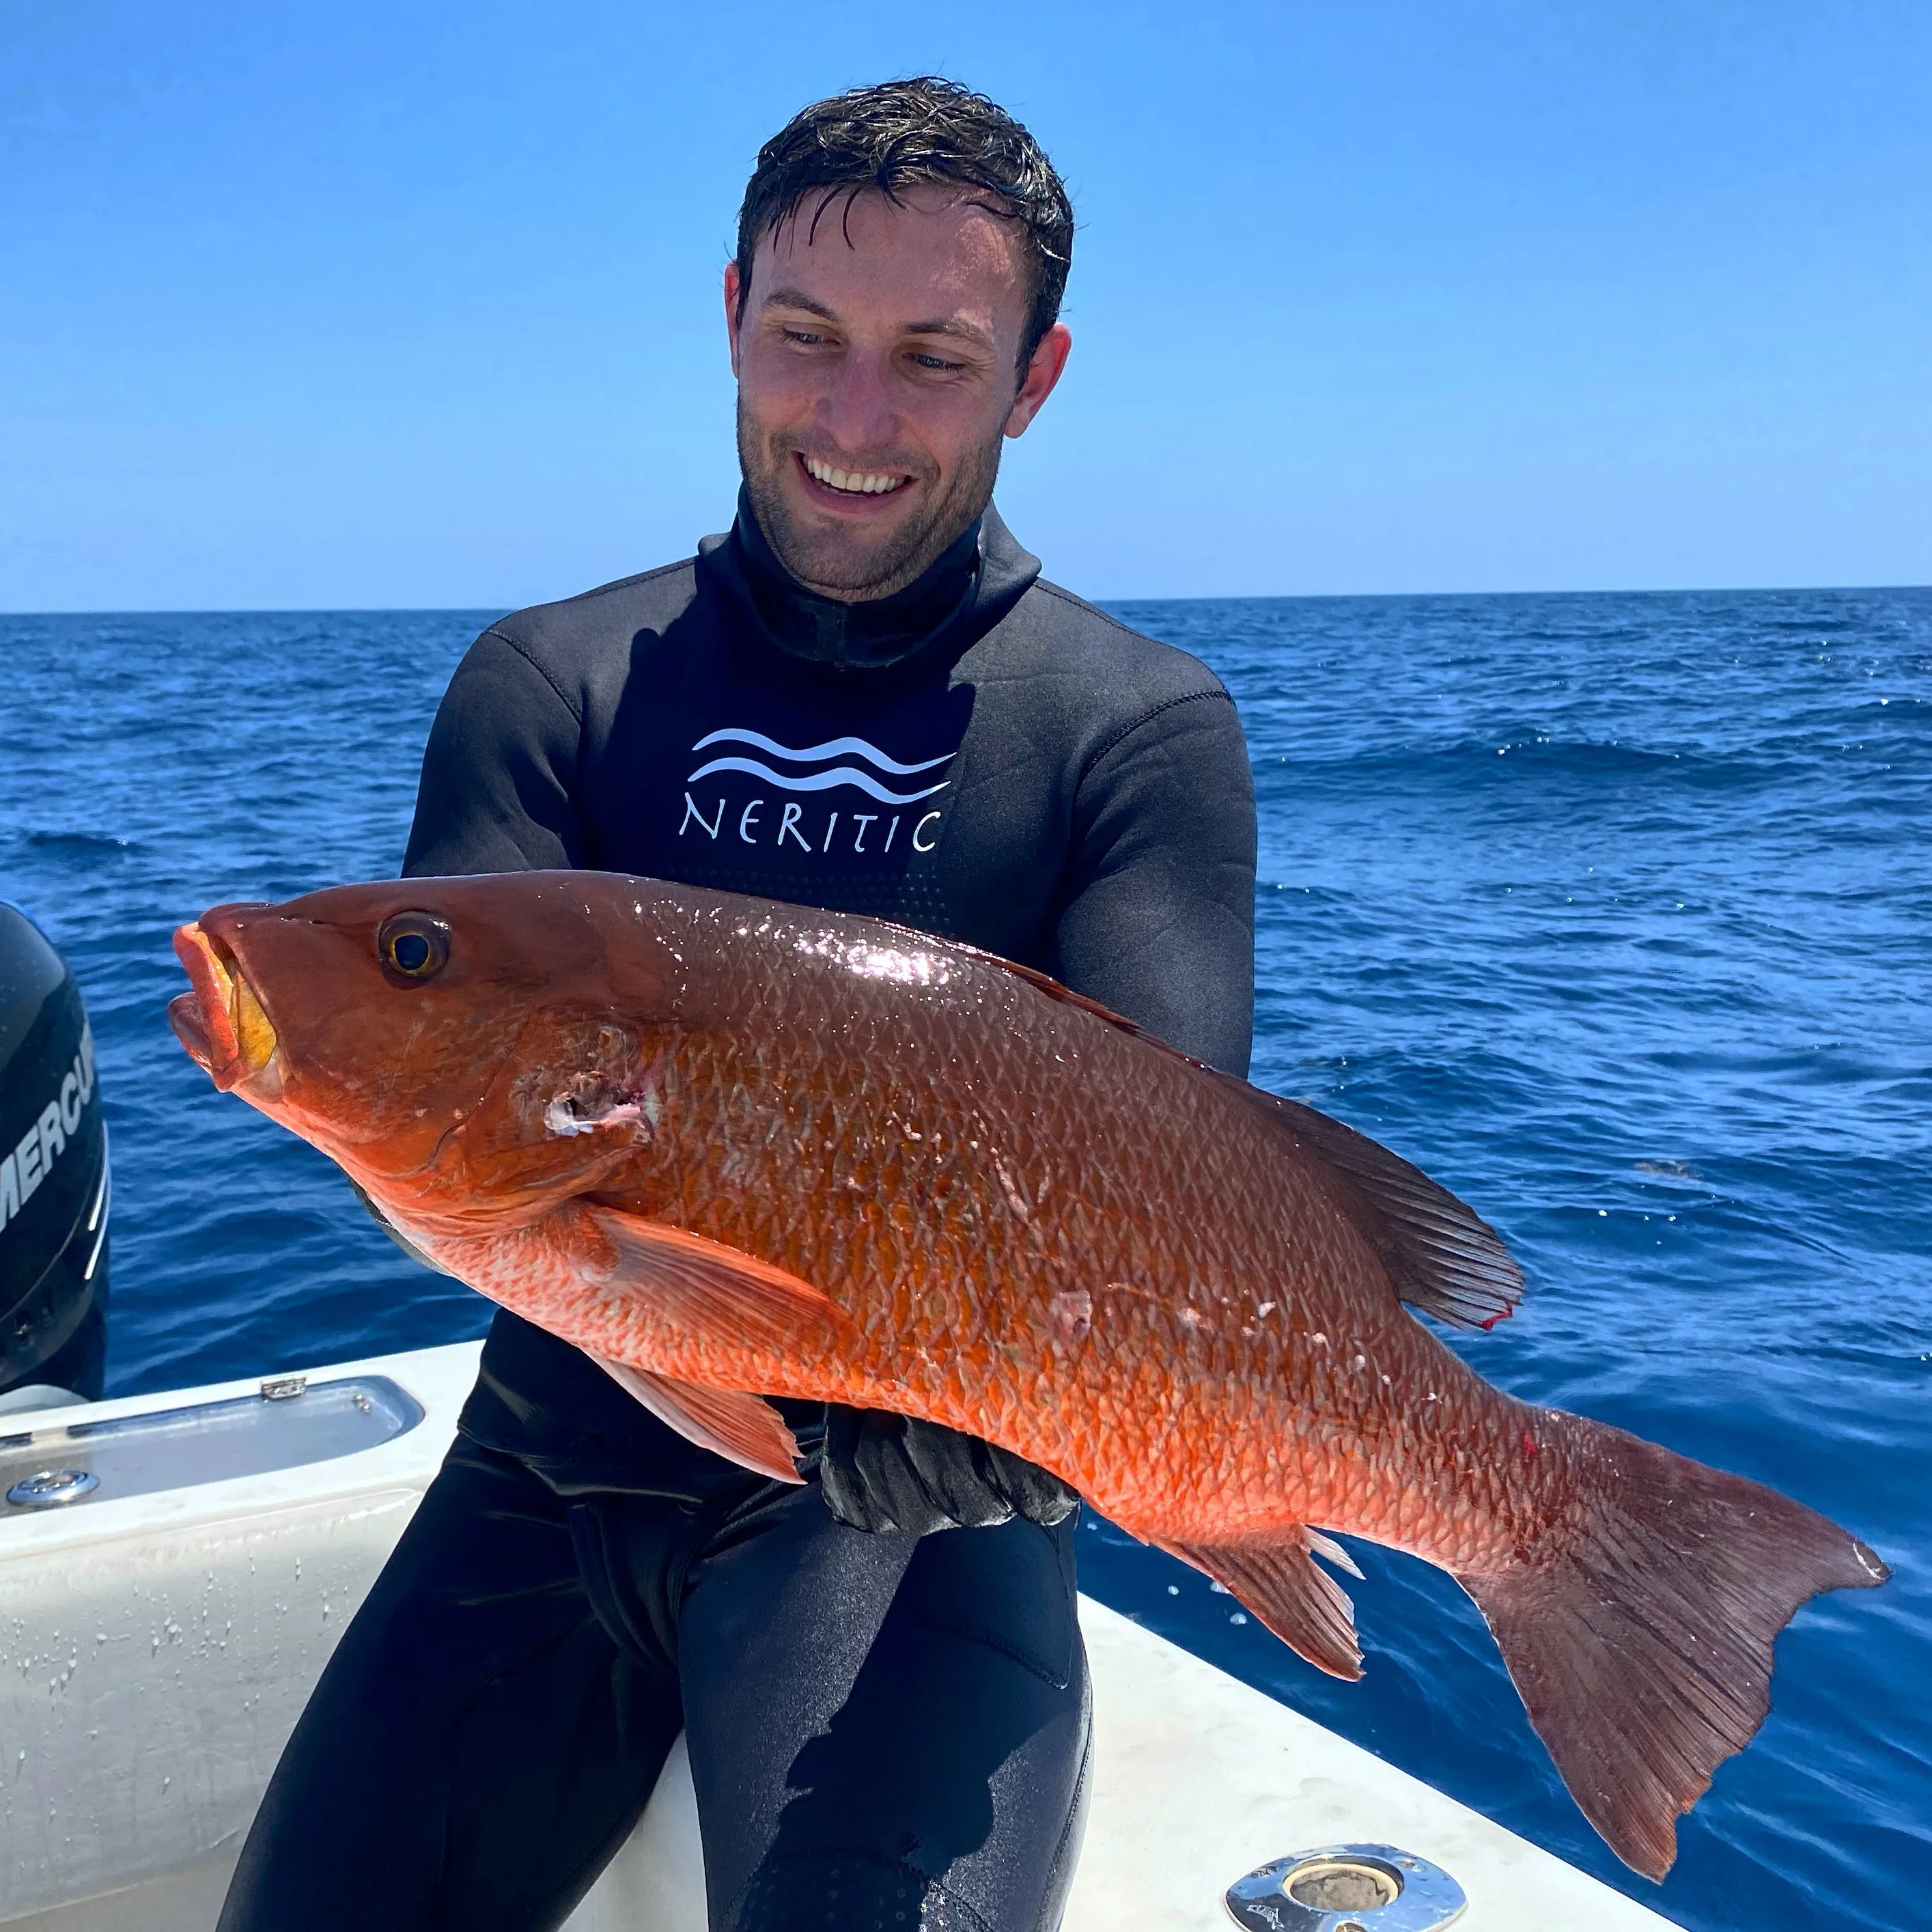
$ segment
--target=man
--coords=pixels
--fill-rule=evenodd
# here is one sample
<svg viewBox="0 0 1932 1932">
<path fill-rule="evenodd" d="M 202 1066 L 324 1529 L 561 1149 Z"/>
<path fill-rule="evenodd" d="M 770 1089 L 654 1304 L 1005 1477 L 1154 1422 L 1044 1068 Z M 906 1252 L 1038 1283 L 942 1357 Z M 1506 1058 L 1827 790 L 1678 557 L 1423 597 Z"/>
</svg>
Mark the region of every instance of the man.
<svg viewBox="0 0 1932 1932">
<path fill-rule="evenodd" d="M 931 79 L 863 89 L 808 109 L 760 152 L 724 284 L 744 486 L 734 529 L 690 560 L 492 625 L 459 668 L 431 734 L 405 871 L 418 874 L 582 866 L 891 916 L 1043 968 L 1208 1060 L 1244 1071 L 1251 1028 L 1254 830 L 1249 770 L 1233 707 L 1209 673 L 1046 584 L 990 506 L 1002 438 L 1023 434 L 1060 376 L 1070 339 L 1057 319 L 1072 235 L 1065 190 L 1031 136 L 988 100 Z M 1073 1599 L 1073 1499 L 1050 1474 L 938 1426 L 787 1404 L 813 1479 L 801 1489 L 759 1478 L 679 1438 L 570 1347 L 500 1312 L 451 1457 L 323 1677 L 250 1833 L 221 1927 L 526 1932 L 560 1924 L 629 1831 L 682 1727 L 701 1813 L 712 1924 L 740 1932 L 854 1928 L 1051 1932 L 1077 1854 L 1085 1778 L 1088 1691 Z"/>
</svg>

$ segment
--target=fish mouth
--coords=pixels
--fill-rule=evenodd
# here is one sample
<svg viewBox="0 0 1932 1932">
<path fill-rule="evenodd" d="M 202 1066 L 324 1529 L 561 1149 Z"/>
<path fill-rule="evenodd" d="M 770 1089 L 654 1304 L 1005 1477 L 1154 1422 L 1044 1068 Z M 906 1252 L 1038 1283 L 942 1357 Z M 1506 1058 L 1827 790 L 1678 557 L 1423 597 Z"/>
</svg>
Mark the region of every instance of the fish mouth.
<svg viewBox="0 0 1932 1932">
<path fill-rule="evenodd" d="M 176 929 L 172 944 L 190 978 L 193 991 L 176 996 L 167 1009 L 170 1024 L 187 1051 L 221 1090 L 227 1090 L 269 1067 L 278 1046 L 275 1030 L 228 945 L 195 922 Z"/>
</svg>

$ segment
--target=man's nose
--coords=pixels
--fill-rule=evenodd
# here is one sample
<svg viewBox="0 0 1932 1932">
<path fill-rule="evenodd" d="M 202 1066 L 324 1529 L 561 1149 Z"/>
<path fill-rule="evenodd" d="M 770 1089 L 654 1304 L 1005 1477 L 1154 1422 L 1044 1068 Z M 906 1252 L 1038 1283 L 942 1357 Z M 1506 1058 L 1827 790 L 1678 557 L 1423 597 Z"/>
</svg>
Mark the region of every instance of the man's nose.
<svg viewBox="0 0 1932 1932">
<path fill-rule="evenodd" d="M 880 448 L 896 440 L 897 417 L 890 393 L 882 358 L 850 352 L 842 358 L 818 404 L 818 422 L 842 449 L 856 454 Z"/>
</svg>

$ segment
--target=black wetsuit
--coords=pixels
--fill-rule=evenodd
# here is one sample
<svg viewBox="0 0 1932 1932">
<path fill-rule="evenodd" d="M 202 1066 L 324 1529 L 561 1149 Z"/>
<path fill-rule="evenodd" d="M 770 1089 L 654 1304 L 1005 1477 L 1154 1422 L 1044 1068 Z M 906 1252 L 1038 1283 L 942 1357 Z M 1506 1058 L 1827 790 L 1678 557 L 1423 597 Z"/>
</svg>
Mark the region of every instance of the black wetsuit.
<svg viewBox="0 0 1932 1932">
<path fill-rule="evenodd" d="M 276 1774 L 221 1920 L 222 1931 L 526 1932 L 559 1924 L 632 1826 L 680 1727 L 686 1730 L 704 1829 L 710 1913 L 719 1931 L 1034 1932 L 1057 1923 L 1078 1838 L 1088 1731 L 1085 1668 L 1074 1613 L 1073 1520 L 913 1536 L 835 1522 L 818 1490 L 766 1482 L 676 1437 L 568 1345 L 500 1312 L 451 1457 L 331 1663 Z M 1048 584 L 993 513 L 897 597 L 851 607 L 812 598 L 782 572 L 742 503 L 734 530 L 689 560 L 492 625 L 459 668 L 431 733 L 405 872 L 418 875 L 568 866 L 629 872 L 892 917 L 1038 966 L 1210 1062 L 1244 1072 L 1251 1029 L 1254 823 L 1249 770 L 1232 704 L 1208 670 Z"/>
</svg>

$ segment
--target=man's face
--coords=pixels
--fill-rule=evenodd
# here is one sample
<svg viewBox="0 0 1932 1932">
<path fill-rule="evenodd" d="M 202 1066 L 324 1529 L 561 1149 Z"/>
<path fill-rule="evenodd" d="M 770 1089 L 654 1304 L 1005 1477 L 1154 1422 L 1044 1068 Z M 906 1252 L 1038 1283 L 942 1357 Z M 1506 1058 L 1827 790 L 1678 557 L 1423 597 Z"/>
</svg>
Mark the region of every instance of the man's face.
<svg viewBox="0 0 1932 1932">
<path fill-rule="evenodd" d="M 851 603 L 886 596 L 911 582 L 980 514 L 991 495 L 1003 437 L 1022 434 L 1059 376 L 1071 339 L 1058 326 L 1042 342 L 1023 375 L 1016 367 L 1031 291 L 1014 224 L 949 188 L 914 188 L 898 204 L 873 191 L 834 200 L 811 236 L 817 196 L 757 243 L 742 324 L 737 264 L 727 267 L 724 292 L 734 370 L 739 380 L 738 438 L 744 478 L 760 526 L 793 576 L 819 593 Z"/>
</svg>

